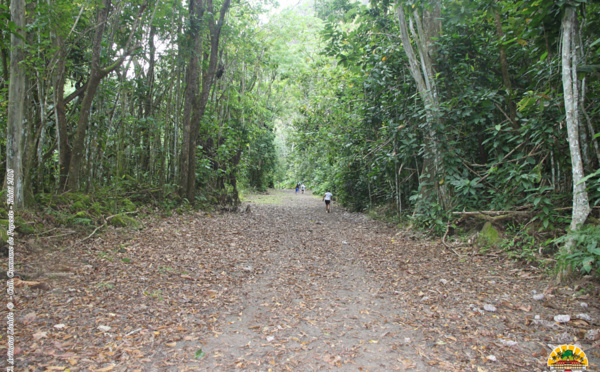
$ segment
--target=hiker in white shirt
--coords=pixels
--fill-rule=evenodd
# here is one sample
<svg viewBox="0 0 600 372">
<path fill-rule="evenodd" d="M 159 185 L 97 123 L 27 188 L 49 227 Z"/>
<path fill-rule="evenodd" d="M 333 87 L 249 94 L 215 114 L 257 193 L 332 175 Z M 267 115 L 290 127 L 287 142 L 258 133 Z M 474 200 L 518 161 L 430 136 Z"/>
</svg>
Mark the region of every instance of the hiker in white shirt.
<svg viewBox="0 0 600 372">
<path fill-rule="evenodd" d="M 325 202 L 326 208 L 326 212 L 329 213 L 330 213 L 330 204 L 333 196 L 331 192 L 327 191 L 324 196 L 323 199 Z"/>
<path fill-rule="evenodd" d="M 303 195 L 305 190 L 305 186 L 303 183 L 301 186 L 301 192 Z"/>
</svg>

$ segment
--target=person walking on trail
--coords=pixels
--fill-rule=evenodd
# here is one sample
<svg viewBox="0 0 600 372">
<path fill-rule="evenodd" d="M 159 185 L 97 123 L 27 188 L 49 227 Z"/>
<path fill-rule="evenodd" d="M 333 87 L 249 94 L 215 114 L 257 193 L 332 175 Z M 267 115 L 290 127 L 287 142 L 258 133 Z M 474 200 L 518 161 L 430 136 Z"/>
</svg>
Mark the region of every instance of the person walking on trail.
<svg viewBox="0 0 600 372">
<path fill-rule="evenodd" d="M 295 193 L 298 194 L 300 186 L 300 182 L 298 182 L 295 189 Z"/>
<path fill-rule="evenodd" d="M 301 193 L 304 194 L 305 189 L 305 185 L 303 184 L 301 184 Z"/>
<path fill-rule="evenodd" d="M 330 213 L 330 204 L 333 196 L 331 192 L 328 191 L 324 194 L 323 199 L 325 202 L 326 208 L 326 212 L 329 213 Z"/>
</svg>

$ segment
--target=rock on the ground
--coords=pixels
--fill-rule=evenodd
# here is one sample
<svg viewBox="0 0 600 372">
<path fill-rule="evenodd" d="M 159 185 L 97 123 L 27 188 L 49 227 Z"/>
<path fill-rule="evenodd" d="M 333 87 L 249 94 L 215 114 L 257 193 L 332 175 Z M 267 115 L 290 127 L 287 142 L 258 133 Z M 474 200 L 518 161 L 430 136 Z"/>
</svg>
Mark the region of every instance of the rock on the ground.
<svg viewBox="0 0 600 372">
<path fill-rule="evenodd" d="M 555 337 L 556 342 L 560 344 L 569 344 L 573 342 L 574 340 L 574 336 L 567 332 L 563 332 L 565 333 L 560 334 Z"/>
<path fill-rule="evenodd" d="M 486 311 L 492 312 L 496 312 L 497 310 L 497 308 L 493 305 L 489 304 L 485 304 L 483 308 Z"/>
<path fill-rule="evenodd" d="M 532 322 L 535 323 L 533 324 L 540 325 L 546 328 L 553 329 L 559 328 L 559 325 L 553 322 L 541 319 L 536 319 Z"/>
<path fill-rule="evenodd" d="M 500 339 L 501 344 L 505 346 L 510 347 L 518 345 L 518 342 L 516 341 L 504 339 Z"/>
<path fill-rule="evenodd" d="M 554 316 L 554 321 L 558 323 L 568 323 L 571 319 L 570 315 L 565 314 L 563 315 L 558 315 Z"/>
<path fill-rule="evenodd" d="M 593 321 L 592 317 L 587 314 L 583 313 L 575 315 L 577 319 L 579 319 L 590 322 Z"/>
<path fill-rule="evenodd" d="M 595 341 L 599 339 L 600 339 L 600 329 L 589 329 L 585 335 L 585 339 L 591 341 Z"/>
</svg>

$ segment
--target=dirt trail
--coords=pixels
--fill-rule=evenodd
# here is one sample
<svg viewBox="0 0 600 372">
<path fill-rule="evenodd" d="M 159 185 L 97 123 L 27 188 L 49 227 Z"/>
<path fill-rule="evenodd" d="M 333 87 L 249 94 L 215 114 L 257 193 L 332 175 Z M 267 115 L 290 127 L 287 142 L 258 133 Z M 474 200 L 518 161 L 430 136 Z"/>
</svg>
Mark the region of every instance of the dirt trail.
<svg viewBox="0 0 600 372">
<path fill-rule="evenodd" d="M 223 334 L 207 342 L 206 351 L 213 356 L 209 369 L 228 369 L 238 366 L 254 370 L 272 367 L 308 370 L 322 370 L 337 366 L 347 370 L 391 371 L 404 369 L 404 364 L 428 370 L 409 344 L 419 337 L 414 331 L 397 322 L 403 311 L 397 302 L 380 293 L 381 284 L 370 275 L 359 254 L 365 237 L 376 237 L 381 235 L 380 227 L 362 215 L 348 213 L 334 207 L 331 214 L 325 214 L 324 203 L 310 196 L 288 192 L 279 194 L 281 205 L 256 205 L 248 219 L 250 233 L 243 244 L 244 248 L 251 249 L 253 258 L 241 265 L 242 270 L 252 268 L 252 273 L 239 289 L 234 290 L 240 301 L 222 329 Z"/>
<path fill-rule="evenodd" d="M 413 233 L 389 228 L 360 214 L 346 212 L 334 205 L 329 215 L 320 199 L 287 191 L 273 191 L 268 195 L 252 197 L 248 213 L 202 213 L 151 219 L 141 231 L 108 230 L 83 246 L 75 245 L 58 250 L 36 250 L 33 243 L 17 260 L 23 260 L 22 276 L 42 284 L 18 286 L 15 328 L 17 370 L 124 371 L 230 371 L 306 371 L 329 370 L 352 371 L 543 371 L 549 353 L 556 344 L 580 343 L 593 364 L 598 364 L 597 344 L 588 331 L 597 329 L 600 316 L 597 285 L 589 281 L 577 287 L 554 287 L 538 270 L 507 260 L 497 253 L 456 256 L 437 242 L 418 239 Z M 551 321 L 558 314 L 569 314 L 573 320 L 564 325 Z M 593 320 L 576 319 L 583 312 Z M 533 291 L 545 299 L 534 300 Z"/>
</svg>

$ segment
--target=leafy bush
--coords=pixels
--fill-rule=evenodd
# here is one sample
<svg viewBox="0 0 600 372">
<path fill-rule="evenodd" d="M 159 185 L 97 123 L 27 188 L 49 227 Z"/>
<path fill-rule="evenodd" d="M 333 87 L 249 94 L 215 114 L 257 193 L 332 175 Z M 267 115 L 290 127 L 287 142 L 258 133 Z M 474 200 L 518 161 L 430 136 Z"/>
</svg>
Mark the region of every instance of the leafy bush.
<svg viewBox="0 0 600 372">
<path fill-rule="evenodd" d="M 418 227 L 430 230 L 435 235 L 441 236 L 445 231 L 447 226 L 446 222 L 449 218 L 448 214 L 441 206 L 434 202 L 429 202 L 426 204 L 422 202 L 419 209 L 412 218 L 414 224 Z"/>
<path fill-rule="evenodd" d="M 536 254 L 538 245 L 534 236 L 530 235 L 525 231 L 519 231 L 509 239 L 504 239 L 499 246 L 506 252 L 508 257 L 515 259 L 522 260 L 529 263 L 537 261 L 537 257 Z"/>
<path fill-rule="evenodd" d="M 554 240 L 558 244 L 573 244 L 570 251 L 565 250 L 556 255 L 559 262 L 559 268 L 570 268 L 573 270 L 578 270 L 584 273 L 589 274 L 594 270 L 596 274 L 600 274 L 600 249 L 599 245 L 600 239 L 600 226 L 588 225 L 579 230 L 571 232 Z"/>
<path fill-rule="evenodd" d="M 91 224 L 92 220 L 91 217 L 88 212 L 84 211 L 79 211 L 81 212 L 78 212 L 70 218 L 69 217 L 69 222 L 74 225 L 87 225 Z"/>
<path fill-rule="evenodd" d="M 140 222 L 135 219 L 124 214 L 118 214 L 113 217 L 113 218 L 109 220 L 109 224 L 118 227 L 128 227 L 139 228 L 142 226 Z"/>
</svg>

